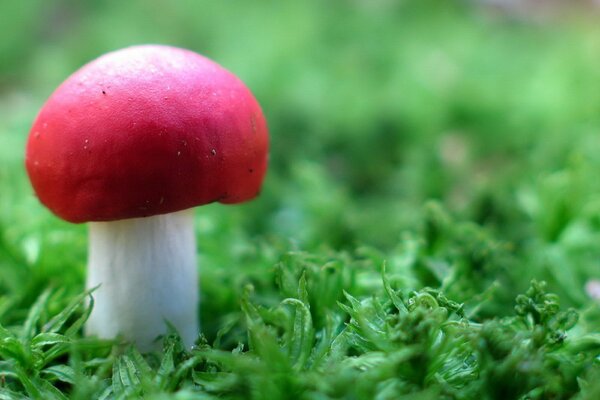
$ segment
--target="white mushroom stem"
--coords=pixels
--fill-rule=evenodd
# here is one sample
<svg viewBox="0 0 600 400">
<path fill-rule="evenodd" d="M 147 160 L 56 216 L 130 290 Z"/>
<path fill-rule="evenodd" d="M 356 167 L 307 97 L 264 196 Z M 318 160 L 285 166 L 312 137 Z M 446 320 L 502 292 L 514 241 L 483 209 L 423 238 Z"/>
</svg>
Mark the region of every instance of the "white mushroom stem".
<svg viewBox="0 0 600 400">
<path fill-rule="evenodd" d="M 186 210 L 169 214 L 109 222 L 90 222 L 89 253 L 87 288 L 99 287 L 93 294 L 95 305 L 86 326 L 86 334 L 107 338 L 121 337 L 136 344 L 139 349 L 143 351 L 160 348 L 160 343 L 156 339 L 167 332 L 167 321 L 177 329 L 186 345 L 191 347 L 198 334 L 198 279 L 194 230 L 193 211 Z"/>
</svg>

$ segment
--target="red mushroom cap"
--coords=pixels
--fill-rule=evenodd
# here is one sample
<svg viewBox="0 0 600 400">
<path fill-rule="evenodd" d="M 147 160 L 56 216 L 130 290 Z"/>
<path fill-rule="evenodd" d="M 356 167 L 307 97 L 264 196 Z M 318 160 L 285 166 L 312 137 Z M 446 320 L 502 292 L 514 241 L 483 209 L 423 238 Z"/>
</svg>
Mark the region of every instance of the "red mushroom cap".
<svg viewBox="0 0 600 400">
<path fill-rule="evenodd" d="M 26 167 L 34 189 L 42 203 L 57 215 L 70 222 L 107 221 L 164 214 L 212 202 L 237 203 L 251 199 L 258 195 L 267 167 L 268 130 L 261 108 L 247 87 L 235 76 L 214 62 L 194 52 L 169 46 L 146 45 L 132 47 L 106 54 L 84 66 L 68 78 L 51 96 L 42 108 L 31 129 L 26 151 Z"/>
</svg>

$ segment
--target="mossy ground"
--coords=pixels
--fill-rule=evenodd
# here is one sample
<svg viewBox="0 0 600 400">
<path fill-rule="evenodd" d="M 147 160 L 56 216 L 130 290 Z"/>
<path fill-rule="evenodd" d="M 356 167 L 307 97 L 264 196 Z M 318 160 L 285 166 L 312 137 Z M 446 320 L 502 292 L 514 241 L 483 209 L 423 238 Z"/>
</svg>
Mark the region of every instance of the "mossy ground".
<svg viewBox="0 0 600 400">
<path fill-rule="evenodd" d="M 600 28 L 591 12 L 568 14 L 533 21 L 447 1 L 359 2 L 161 2 L 49 2 L 33 1 L 1 3 L 0 85 L 0 399 L 125 398 L 172 399 L 416 399 L 600 398 L 600 308 L 584 291 L 587 281 L 600 277 Z M 23 167 L 24 142 L 35 113 L 55 86 L 83 63 L 105 51 L 147 41 L 191 48 L 216 60 L 241 77 L 260 100 L 270 125 L 272 142 L 270 171 L 260 198 L 250 204 L 235 207 L 212 205 L 196 209 L 196 223 L 202 281 L 202 335 L 193 351 L 182 349 L 175 334 L 168 337 L 162 354 L 141 355 L 125 344 L 82 337 L 81 327 L 87 313 L 85 297 L 86 227 L 61 222 L 39 204 L 30 189 Z"/>
</svg>

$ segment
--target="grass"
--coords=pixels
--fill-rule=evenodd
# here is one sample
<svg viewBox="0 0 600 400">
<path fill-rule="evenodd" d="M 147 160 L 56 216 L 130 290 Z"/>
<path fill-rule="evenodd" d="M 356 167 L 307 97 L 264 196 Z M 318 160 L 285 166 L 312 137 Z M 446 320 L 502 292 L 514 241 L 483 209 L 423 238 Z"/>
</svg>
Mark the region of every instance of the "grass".
<svg viewBox="0 0 600 400">
<path fill-rule="evenodd" d="M 592 19 L 577 14 L 535 24 L 454 3 L 428 0 L 395 3 L 290 2 L 175 2 L 79 3 L 30 1 L 26 7 L 0 4 L 0 15 L 9 15 L 11 37 L 0 49 L 0 399 L 189 399 L 441 399 L 594 399 L 600 397 L 600 307 L 583 290 L 587 281 L 600 277 L 600 184 L 596 176 L 600 166 L 600 54 L 599 29 Z M 60 221 L 41 206 L 32 194 L 22 164 L 26 134 L 38 108 L 54 87 L 81 64 L 105 51 L 139 42 L 160 42 L 191 48 L 212 57 L 244 79 L 263 105 L 272 133 L 271 165 L 262 196 L 252 204 L 230 207 L 211 205 L 197 209 L 196 226 L 200 256 L 202 334 L 193 350 L 183 349 L 175 332 L 167 336 L 162 353 L 142 355 L 125 343 L 83 337 L 81 329 L 90 307 L 85 293 L 86 227 Z"/>
</svg>

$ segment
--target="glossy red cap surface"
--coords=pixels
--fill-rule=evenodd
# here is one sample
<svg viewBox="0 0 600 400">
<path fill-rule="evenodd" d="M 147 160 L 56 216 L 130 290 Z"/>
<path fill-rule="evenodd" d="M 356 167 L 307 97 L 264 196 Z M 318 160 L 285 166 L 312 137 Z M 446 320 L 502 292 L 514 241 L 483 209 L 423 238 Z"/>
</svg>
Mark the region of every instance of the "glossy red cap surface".
<svg viewBox="0 0 600 400">
<path fill-rule="evenodd" d="M 194 52 L 166 46 L 147 45 L 127 48 L 104 55 L 86 65 L 69 77 L 51 96 L 42 108 L 31 129 L 26 151 L 26 168 L 35 191 L 41 202 L 57 215 L 70 222 L 107 221 L 163 214 L 217 201 L 223 203 L 240 203 L 258 195 L 267 168 L 268 146 L 268 131 L 265 119 L 259 105 L 247 87 L 235 76 L 214 62 Z"/>
</svg>

